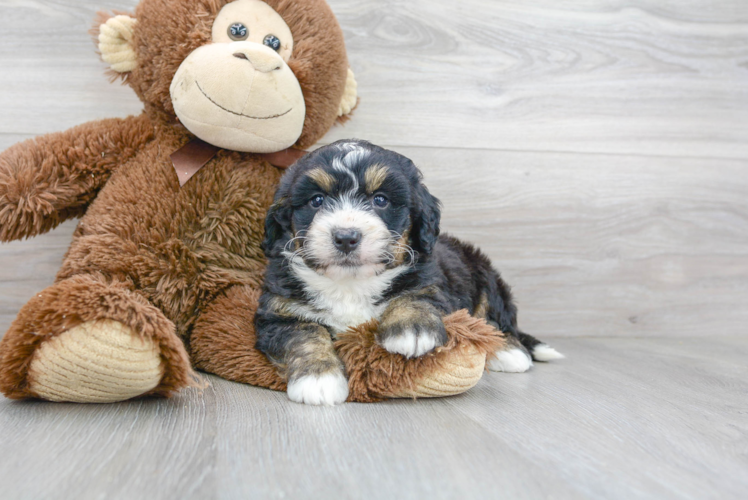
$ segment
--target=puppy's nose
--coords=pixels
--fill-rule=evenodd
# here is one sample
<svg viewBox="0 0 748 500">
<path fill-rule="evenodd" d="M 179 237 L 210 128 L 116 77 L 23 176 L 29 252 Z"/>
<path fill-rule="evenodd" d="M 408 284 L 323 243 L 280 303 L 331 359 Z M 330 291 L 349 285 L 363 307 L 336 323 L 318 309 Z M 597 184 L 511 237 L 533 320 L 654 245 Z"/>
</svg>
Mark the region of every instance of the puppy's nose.
<svg viewBox="0 0 748 500">
<path fill-rule="evenodd" d="M 360 233 L 358 231 L 351 229 L 339 229 L 334 232 L 333 237 L 333 241 L 336 248 L 343 253 L 347 254 L 354 250 L 359 244 L 361 237 Z"/>
</svg>

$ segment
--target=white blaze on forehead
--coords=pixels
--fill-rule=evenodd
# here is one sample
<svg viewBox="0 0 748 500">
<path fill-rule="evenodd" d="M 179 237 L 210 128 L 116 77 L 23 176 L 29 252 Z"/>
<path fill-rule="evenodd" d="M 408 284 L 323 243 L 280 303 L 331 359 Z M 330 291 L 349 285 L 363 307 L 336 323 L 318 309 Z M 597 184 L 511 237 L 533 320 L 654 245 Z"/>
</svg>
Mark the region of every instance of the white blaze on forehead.
<svg viewBox="0 0 748 500">
<path fill-rule="evenodd" d="M 344 143 L 338 146 L 340 150 L 346 152 L 342 159 L 342 163 L 348 168 L 350 169 L 365 159 L 370 153 L 368 149 L 356 143 Z"/>
<path fill-rule="evenodd" d="M 352 180 L 353 186 L 349 192 L 354 192 L 358 191 L 359 187 L 358 179 L 355 175 L 349 168 L 345 166 L 340 158 L 335 158 L 332 163 L 333 170 L 347 174 L 350 178 Z"/>
<path fill-rule="evenodd" d="M 356 149 L 366 150 L 366 148 L 355 141 L 351 141 L 347 142 L 340 142 L 334 145 L 340 151 L 348 152 L 352 151 Z"/>
<path fill-rule="evenodd" d="M 337 148 L 345 154 L 342 155 L 333 159 L 332 164 L 332 168 L 336 171 L 348 174 L 353 182 L 353 186 L 352 191 L 357 191 L 359 188 L 358 180 L 352 170 L 355 166 L 365 159 L 370 154 L 369 150 L 355 143 L 343 143 L 337 145 Z"/>
</svg>

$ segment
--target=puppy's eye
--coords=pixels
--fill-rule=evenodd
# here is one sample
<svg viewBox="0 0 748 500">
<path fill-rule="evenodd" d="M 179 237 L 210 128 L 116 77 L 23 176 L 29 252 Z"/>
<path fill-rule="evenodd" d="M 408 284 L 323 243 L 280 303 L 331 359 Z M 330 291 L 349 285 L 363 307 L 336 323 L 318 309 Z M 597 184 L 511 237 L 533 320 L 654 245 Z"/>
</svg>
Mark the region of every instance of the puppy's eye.
<svg viewBox="0 0 748 500">
<path fill-rule="evenodd" d="M 265 45 L 276 51 L 276 52 L 280 50 L 281 46 L 281 41 L 275 35 L 269 34 L 264 38 L 263 43 Z"/>
<path fill-rule="evenodd" d="M 324 201 L 324 196 L 320 195 L 315 195 L 309 202 L 310 206 L 314 207 L 312 208 L 317 208 L 321 207 Z"/>
<path fill-rule="evenodd" d="M 228 35 L 232 40 L 239 41 L 247 39 L 249 32 L 248 28 L 244 24 L 240 23 L 235 23 L 230 25 L 228 29 Z"/>
<path fill-rule="evenodd" d="M 389 200 L 384 196 L 380 194 L 375 196 L 374 197 L 372 201 L 374 206 L 378 208 L 384 208 L 389 204 Z"/>
</svg>

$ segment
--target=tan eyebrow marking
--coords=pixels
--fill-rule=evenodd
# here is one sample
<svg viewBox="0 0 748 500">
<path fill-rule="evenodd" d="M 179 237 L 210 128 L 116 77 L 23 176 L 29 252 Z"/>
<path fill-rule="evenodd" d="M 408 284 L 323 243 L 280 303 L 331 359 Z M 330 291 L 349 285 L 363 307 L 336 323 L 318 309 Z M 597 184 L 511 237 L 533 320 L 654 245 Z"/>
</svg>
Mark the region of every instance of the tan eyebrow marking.
<svg viewBox="0 0 748 500">
<path fill-rule="evenodd" d="M 487 295 L 484 291 L 481 295 L 478 303 L 474 311 L 473 316 L 477 318 L 486 319 L 489 307 L 489 304 Z"/>
<path fill-rule="evenodd" d="M 395 258 L 393 264 L 395 266 L 402 265 L 405 261 L 405 256 L 408 255 L 408 248 L 411 248 L 407 245 L 412 225 L 412 223 L 408 228 L 403 231 L 400 239 L 397 241 L 395 253 Z"/>
<path fill-rule="evenodd" d="M 331 192 L 336 182 L 335 178 L 331 175 L 323 170 L 324 169 L 318 167 L 313 169 L 309 171 L 306 175 L 316 182 L 321 188 L 327 192 Z"/>
<path fill-rule="evenodd" d="M 376 190 L 383 184 L 388 172 L 388 167 L 383 165 L 375 164 L 367 169 L 364 176 L 365 177 L 366 191 L 368 194 L 372 194 Z"/>
</svg>

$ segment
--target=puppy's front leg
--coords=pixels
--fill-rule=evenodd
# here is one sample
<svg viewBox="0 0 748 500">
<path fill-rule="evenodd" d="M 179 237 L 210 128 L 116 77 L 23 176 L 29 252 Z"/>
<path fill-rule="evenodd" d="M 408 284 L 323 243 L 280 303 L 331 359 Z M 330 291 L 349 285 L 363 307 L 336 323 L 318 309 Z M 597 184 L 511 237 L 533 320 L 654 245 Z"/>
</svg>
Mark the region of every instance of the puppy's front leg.
<svg viewBox="0 0 748 500">
<path fill-rule="evenodd" d="M 444 345 L 447 340 L 447 334 L 442 319 L 442 314 L 428 295 L 403 295 L 391 301 L 381 316 L 378 332 L 378 341 L 387 351 L 400 354 L 408 358 L 418 357 L 431 351 L 435 348 Z"/>
<path fill-rule="evenodd" d="M 295 402 L 316 405 L 326 405 L 331 406 L 345 402 L 348 396 L 348 384 L 343 364 L 335 352 L 331 336 L 327 328 L 319 324 L 307 322 L 291 322 L 277 317 L 276 321 L 257 321 L 258 342 L 257 347 L 274 361 L 285 367 L 288 398 Z"/>
</svg>

